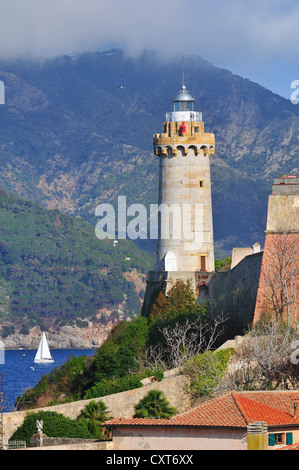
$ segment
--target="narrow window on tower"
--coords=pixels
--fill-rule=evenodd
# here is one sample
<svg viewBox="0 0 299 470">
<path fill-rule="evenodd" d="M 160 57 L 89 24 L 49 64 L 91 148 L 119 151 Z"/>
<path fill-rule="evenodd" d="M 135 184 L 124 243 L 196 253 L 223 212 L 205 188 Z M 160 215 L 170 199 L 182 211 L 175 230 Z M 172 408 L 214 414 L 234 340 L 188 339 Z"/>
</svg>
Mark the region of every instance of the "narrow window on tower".
<svg viewBox="0 0 299 470">
<path fill-rule="evenodd" d="M 201 190 L 202 189 L 205 187 L 204 180 L 198 180 L 198 186 Z"/>
<path fill-rule="evenodd" d="M 206 261 L 206 256 L 204 255 L 199 255 L 199 270 L 201 271 L 205 271 L 207 270 Z"/>
</svg>

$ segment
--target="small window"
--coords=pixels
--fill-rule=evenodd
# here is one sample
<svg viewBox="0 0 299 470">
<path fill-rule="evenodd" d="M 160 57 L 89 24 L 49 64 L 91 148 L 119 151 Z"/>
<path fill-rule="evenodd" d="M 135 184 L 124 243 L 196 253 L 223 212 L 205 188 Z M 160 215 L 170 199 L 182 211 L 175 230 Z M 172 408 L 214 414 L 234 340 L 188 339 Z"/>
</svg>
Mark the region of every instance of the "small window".
<svg viewBox="0 0 299 470">
<path fill-rule="evenodd" d="M 199 126 L 198 128 L 197 126 L 193 128 L 193 131 L 196 133 L 200 132 L 199 131 Z"/>
<path fill-rule="evenodd" d="M 198 187 L 201 189 L 205 187 L 204 180 L 199 180 L 198 183 Z"/>
<path fill-rule="evenodd" d="M 282 444 L 283 442 L 283 435 L 282 433 L 278 433 L 276 434 L 275 435 L 275 444 Z"/>
<path fill-rule="evenodd" d="M 278 445 L 285 444 L 285 433 L 272 433 L 274 434 L 269 434 L 268 439 L 269 437 L 268 444 L 269 446 L 273 446 Z"/>
<path fill-rule="evenodd" d="M 174 111 L 194 111 L 194 102 L 192 101 L 175 101 L 174 104 Z"/>
<path fill-rule="evenodd" d="M 206 271 L 206 256 L 200 256 L 200 270 L 202 271 Z"/>
</svg>

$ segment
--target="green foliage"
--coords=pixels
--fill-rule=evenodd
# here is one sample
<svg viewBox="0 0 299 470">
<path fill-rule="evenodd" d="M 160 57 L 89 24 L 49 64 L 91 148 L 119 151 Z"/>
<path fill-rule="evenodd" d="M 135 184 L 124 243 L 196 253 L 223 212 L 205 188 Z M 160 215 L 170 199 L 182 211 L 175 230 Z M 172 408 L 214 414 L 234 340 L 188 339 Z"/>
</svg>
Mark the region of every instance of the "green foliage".
<svg viewBox="0 0 299 470">
<path fill-rule="evenodd" d="M 36 385 L 33 388 L 26 390 L 22 396 L 18 398 L 17 402 L 20 409 L 30 409 L 38 406 L 38 400 L 43 394 L 47 394 L 50 401 L 48 404 L 57 404 L 59 396 L 63 395 L 65 401 L 69 401 L 73 399 L 80 399 L 82 390 L 86 385 L 88 379 L 86 376 L 90 362 L 93 359 L 86 356 L 74 357 L 76 356 L 70 356 L 62 366 L 56 367 L 47 375 L 43 375 Z"/>
<path fill-rule="evenodd" d="M 10 440 L 25 440 L 28 447 L 30 444 L 30 439 L 36 431 L 36 420 L 43 420 L 43 432 L 49 437 L 76 438 L 82 438 L 89 439 L 93 437 L 85 425 L 69 418 L 67 418 L 60 414 L 55 412 L 42 411 L 35 413 L 31 413 L 25 417 L 23 424 L 18 428 L 12 436 Z"/>
<path fill-rule="evenodd" d="M 203 306 L 196 304 L 196 297 L 190 281 L 185 282 L 179 279 L 170 290 L 167 296 L 160 292 L 158 296 L 151 307 L 149 314 L 150 322 L 152 324 L 158 321 L 171 320 L 183 315 L 202 315 L 204 311 Z"/>
<path fill-rule="evenodd" d="M 229 256 L 223 260 L 219 259 L 215 259 L 215 270 L 217 271 L 221 269 L 222 270 L 229 270 L 231 266 L 231 262 L 232 258 Z"/>
<path fill-rule="evenodd" d="M 12 325 L 8 325 L 10 326 L 5 325 L 2 330 L 2 338 L 4 339 L 8 336 L 15 333 L 15 327 Z"/>
<path fill-rule="evenodd" d="M 224 259 L 222 269 L 225 270 L 229 270 L 231 267 L 231 263 L 232 259 L 231 256 L 229 256 Z"/>
<path fill-rule="evenodd" d="M 105 429 L 101 425 L 106 421 L 113 418 L 110 415 L 106 405 L 101 401 L 95 402 L 97 401 L 91 401 L 81 412 L 77 419 L 78 422 L 84 424 L 87 428 L 91 435 L 96 439 L 103 438 L 105 435 Z"/>
<path fill-rule="evenodd" d="M 63 323 L 76 323 L 80 326 L 85 326 L 84 319 L 97 313 L 98 309 L 106 306 L 113 310 L 113 306 L 124 301 L 127 306 L 127 314 L 140 313 L 141 303 L 133 284 L 125 279 L 123 272 L 135 270 L 143 274 L 151 267 L 151 256 L 141 251 L 129 240 L 120 240 L 115 248 L 112 240 L 97 240 L 93 227 L 84 220 L 63 214 L 56 210 L 46 210 L 35 204 L 0 192 L 0 300 L 1 308 L 6 310 L 6 324 L 21 328 L 25 321 L 29 327 L 56 322 L 56 327 Z M 10 332 L 9 328 L 3 328 L 2 335 L 7 336 Z M 6 298 L 7 306 L 1 301 Z M 126 261 L 127 256 L 131 262 Z"/>
<path fill-rule="evenodd" d="M 190 384 L 189 389 L 192 394 L 197 397 L 209 397 L 213 392 L 226 373 L 229 359 L 234 354 L 234 350 L 231 348 L 217 351 L 216 352 L 208 351 L 202 354 L 198 354 L 193 358 L 187 361 L 181 372 L 190 377 Z"/>
<path fill-rule="evenodd" d="M 106 396 L 108 395 L 117 393 L 133 389 L 142 387 L 142 383 L 141 383 L 139 375 L 127 375 L 127 376 L 115 378 L 116 379 L 102 379 L 102 381 L 89 388 L 84 396 L 84 399 L 88 399 Z"/>
<path fill-rule="evenodd" d="M 217 271 L 222 268 L 223 264 L 223 261 L 220 259 L 215 259 L 215 270 Z"/>
<path fill-rule="evenodd" d="M 134 418 L 154 418 L 167 419 L 177 413 L 177 410 L 169 404 L 163 392 L 158 390 L 150 390 L 148 394 L 135 405 L 135 411 Z"/>
<path fill-rule="evenodd" d="M 148 343 L 152 345 L 159 344 L 163 345 L 165 340 L 162 331 L 164 327 L 174 327 L 176 323 L 181 324 L 185 323 L 187 318 L 191 321 L 195 321 L 199 318 L 206 319 L 208 311 L 208 305 L 200 304 L 196 304 L 196 297 L 192 288 L 190 281 L 185 282 L 179 279 L 170 290 L 167 296 L 160 292 L 150 309 L 149 314 L 149 322 L 150 326 Z"/>
<path fill-rule="evenodd" d="M 130 371 L 136 370 L 137 366 L 135 358 L 144 352 L 148 338 L 149 327 L 147 318 L 140 316 L 129 322 L 121 322 L 112 330 L 105 343 L 100 347 L 96 353 L 92 368 L 92 381 L 95 383 L 100 382 L 104 379 L 119 378 Z"/>
<path fill-rule="evenodd" d="M 80 397 L 80 392 L 84 386 L 85 382 L 85 375 L 86 369 L 88 365 L 92 359 L 86 356 L 77 357 L 72 354 L 60 368 L 55 368 L 48 374 L 47 379 L 49 384 L 52 385 L 52 384 L 56 386 L 56 393 L 59 394 L 63 392 L 64 394 L 71 393 L 75 391 Z M 68 389 L 67 384 L 71 384 Z"/>
<path fill-rule="evenodd" d="M 39 398 L 44 395 L 48 395 L 49 403 L 54 404 L 60 401 L 59 397 L 63 395 L 63 401 L 86 398 L 90 399 L 140 387 L 140 380 L 149 375 L 154 375 L 159 381 L 163 376 L 163 371 L 158 369 L 144 369 L 141 365 L 146 349 L 155 344 L 163 344 L 163 337 L 161 330 L 164 326 L 171 325 L 176 322 L 183 323 L 188 319 L 195 320 L 200 316 L 206 317 L 206 308 L 198 305 L 194 302 L 195 297 L 188 283 L 184 285 L 179 281 L 173 288 L 165 299 L 169 308 L 164 312 L 162 307 L 164 300 L 160 303 L 159 297 L 155 309 L 157 315 L 148 317 L 140 315 L 130 321 L 118 323 L 110 333 L 107 339 L 98 349 L 92 358 L 69 358 L 67 362 L 59 368 L 55 368 L 48 376 L 43 376 L 39 382 L 34 388 L 29 390 L 17 401 L 21 403 L 21 409 L 37 406 Z"/>
</svg>

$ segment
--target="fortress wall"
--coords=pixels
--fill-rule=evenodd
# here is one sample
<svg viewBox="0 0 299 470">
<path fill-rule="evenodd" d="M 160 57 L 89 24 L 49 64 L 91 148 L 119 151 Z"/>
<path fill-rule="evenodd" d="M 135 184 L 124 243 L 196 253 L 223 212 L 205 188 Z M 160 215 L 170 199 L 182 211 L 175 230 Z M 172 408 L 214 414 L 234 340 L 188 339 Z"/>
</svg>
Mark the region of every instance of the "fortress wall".
<svg viewBox="0 0 299 470">
<path fill-rule="evenodd" d="M 221 272 L 221 271 L 216 272 L 209 284 L 211 297 L 216 300 L 226 292 L 234 292 L 238 290 L 247 290 L 251 298 L 252 303 L 255 303 L 261 267 L 263 253 L 262 251 L 255 254 L 248 255 L 244 258 L 231 270 Z"/>
<path fill-rule="evenodd" d="M 40 411 L 53 411 L 75 420 L 80 413 L 90 401 L 103 401 L 114 418 L 125 417 L 133 417 L 134 411 L 134 406 L 151 390 L 162 390 L 170 404 L 180 412 L 188 409 L 191 405 L 190 396 L 184 391 L 188 381 L 186 377 L 180 374 L 178 370 L 174 370 L 165 372 L 165 378 L 159 382 L 151 382 L 139 388 L 89 400 L 81 400 L 69 403 L 25 411 L 20 411 L 4 413 L 3 420 L 4 434 L 6 442 L 23 422 L 25 417 L 29 414 Z"/>
<path fill-rule="evenodd" d="M 248 324 L 253 322 L 254 313 L 263 256 L 263 251 L 247 256 L 231 270 L 222 272 L 220 271 L 216 272 L 209 282 L 210 300 L 215 303 L 215 313 L 231 314 L 231 326 L 226 329 L 230 331 L 232 337 L 238 334 L 242 334 L 241 328 L 247 328 Z"/>
<path fill-rule="evenodd" d="M 254 318 L 254 324 L 260 319 L 263 313 L 271 313 L 275 315 L 282 315 L 285 320 L 295 328 L 299 327 L 299 283 L 298 279 L 299 265 L 299 233 L 267 233 L 266 236 L 264 253 L 258 290 Z M 277 294 L 282 292 L 283 296 Z"/>
<path fill-rule="evenodd" d="M 246 256 L 232 270 L 216 272 L 188 271 L 150 272 L 148 277 L 146 293 L 144 301 L 144 306 L 145 310 L 148 308 L 151 296 L 157 290 L 166 293 L 178 278 L 184 281 L 191 280 L 191 284 L 194 289 L 194 292 L 198 294 L 199 287 L 203 284 L 208 286 L 209 294 L 209 299 L 214 305 L 215 313 L 222 312 L 232 314 L 237 318 L 239 324 L 247 324 L 253 321 L 254 312 L 259 282 L 263 253 L 262 251 Z M 233 336 L 241 333 L 237 330 Z M 203 300 L 198 298 L 198 303 Z"/>
<path fill-rule="evenodd" d="M 254 322 L 258 321 L 263 313 L 269 313 L 282 316 L 285 320 L 296 328 L 299 328 L 299 319 L 298 315 L 299 307 L 299 284 L 298 280 L 299 260 L 299 178 L 294 175 L 274 179 L 274 183 L 272 186 L 272 193 L 268 199 L 268 205 L 266 235 L 263 260 L 257 298 Z"/>
</svg>

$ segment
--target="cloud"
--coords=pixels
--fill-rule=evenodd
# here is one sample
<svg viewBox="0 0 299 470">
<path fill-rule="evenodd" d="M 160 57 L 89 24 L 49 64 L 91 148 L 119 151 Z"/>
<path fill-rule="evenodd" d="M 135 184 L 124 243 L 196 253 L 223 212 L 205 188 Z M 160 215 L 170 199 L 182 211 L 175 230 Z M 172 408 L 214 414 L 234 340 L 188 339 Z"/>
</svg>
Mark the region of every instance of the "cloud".
<svg viewBox="0 0 299 470">
<path fill-rule="evenodd" d="M 103 48 L 110 44 L 115 44 L 125 47 L 129 52 L 137 54 L 144 48 L 151 48 L 171 53 L 194 52 L 221 57 L 233 57 L 237 53 L 238 57 L 246 55 L 266 58 L 283 52 L 289 55 L 296 51 L 296 44 L 299 37 L 298 21 L 299 17 L 299 7 L 296 1 L 282 2 L 274 0 L 228 0 L 224 2 L 220 0 L 150 0 L 60 0 L 5 0 L 1 2 L 0 15 L 0 56 L 5 57 L 29 55 L 38 56 L 50 56 L 74 50 L 80 51 Z"/>
<path fill-rule="evenodd" d="M 0 58 L 23 57 L 50 57 L 71 52 L 102 50 L 112 47 L 121 47 L 132 55 L 138 55 L 145 49 L 155 49 L 165 56 L 188 54 L 197 54 L 217 65 L 247 73 L 261 69 L 265 69 L 275 63 L 281 62 L 296 67 L 297 47 L 299 40 L 299 6 L 297 0 L 225 0 L 150 0 L 2 0 L 0 7 Z"/>
</svg>

